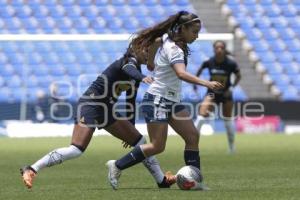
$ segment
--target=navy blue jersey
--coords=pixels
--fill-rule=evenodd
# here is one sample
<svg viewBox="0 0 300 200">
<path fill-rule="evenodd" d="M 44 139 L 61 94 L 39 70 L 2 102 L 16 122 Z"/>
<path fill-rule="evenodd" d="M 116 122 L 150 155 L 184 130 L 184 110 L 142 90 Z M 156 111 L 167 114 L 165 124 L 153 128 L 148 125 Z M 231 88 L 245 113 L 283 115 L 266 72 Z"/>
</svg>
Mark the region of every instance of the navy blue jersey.
<svg viewBox="0 0 300 200">
<path fill-rule="evenodd" d="M 211 57 L 211 58 L 203 63 L 201 67 L 203 71 L 206 67 L 209 71 L 210 77 L 210 81 L 217 81 L 223 84 L 224 86 L 225 87 L 217 91 L 214 92 L 219 93 L 221 93 L 227 90 L 231 85 L 230 76 L 231 78 L 232 73 L 234 73 L 235 74 L 239 72 L 239 68 L 236 62 L 233 60 L 227 57 L 225 58 L 224 62 L 220 63 L 216 63 L 215 58 L 216 57 Z"/>
<path fill-rule="evenodd" d="M 135 111 L 135 101 L 139 84 L 145 76 L 141 72 L 141 66 L 134 57 L 130 57 L 127 60 L 123 57 L 114 62 L 105 69 L 101 75 L 97 77 L 97 79 L 93 82 L 89 88 L 89 90 L 93 90 L 97 92 L 96 95 L 104 96 L 100 98 L 95 98 L 100 102 L 105 102 L 111 104 L 116 103 L 119 97 L 123 91 L 126 91 L 126 102 L 131 104 Z M 134 118 L 130 120 L 134 125 Z M 128 116 L 133 113 L 127 113 L 127 117 Z M 88 95 L 91 96 L 91 94 Z"/>
</svg>

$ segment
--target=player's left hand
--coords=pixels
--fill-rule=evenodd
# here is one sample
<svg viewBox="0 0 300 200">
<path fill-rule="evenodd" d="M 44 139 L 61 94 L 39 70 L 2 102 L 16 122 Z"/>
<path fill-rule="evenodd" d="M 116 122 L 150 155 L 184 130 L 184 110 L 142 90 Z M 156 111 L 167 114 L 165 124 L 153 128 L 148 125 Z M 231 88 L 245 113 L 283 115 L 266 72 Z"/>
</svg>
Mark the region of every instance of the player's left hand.
<svg viewBox="0 0 300 200">
<path fill-rule="evenodd" d="M 142 82 L 149 84 L 151 84 L 153 82 L 153 78 L 150 76 L 148 76 L 144 78 L 143 77 Z"/>
</svg>

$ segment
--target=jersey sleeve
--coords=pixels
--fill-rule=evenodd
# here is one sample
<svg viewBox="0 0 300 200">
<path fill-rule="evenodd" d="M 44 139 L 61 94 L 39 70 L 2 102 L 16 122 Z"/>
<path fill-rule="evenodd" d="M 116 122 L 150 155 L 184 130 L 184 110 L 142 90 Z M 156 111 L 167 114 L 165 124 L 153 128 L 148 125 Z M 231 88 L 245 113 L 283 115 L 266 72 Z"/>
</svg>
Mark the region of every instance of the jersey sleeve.
<svg viewBox="0 0 300 200">
<path fill-rule="evenodd" d="M 240 69 L 238 65 L 234 60 L 232 63 L 232 72 L 236 74 L 237 73 L 241 70 Z"/>
<path fill-rule="evenodd" d="M 130 77 L 136 80 L 137 81 L 142 81 L 142 79 L 146 76 L 144 75 L 138 70 L 136 65 L 132 62 L 130 62 L 122 66 L 122 71 Z"/>
<path fill-rule="evenodd" d="M 204 62 L 203 62 L 201 66 L 201 69 L 209 68 L 209 60 L 208 60 Z"/>
<path fill-rule="evenodd" d="M 172 45 L 168 47 L 167 46 L 166 53 L 167 57 L 170 64 L 173 65 L 177 63 L 185 63 L 184 60 L 184 52 L 176 45 Z"/>
</svg>

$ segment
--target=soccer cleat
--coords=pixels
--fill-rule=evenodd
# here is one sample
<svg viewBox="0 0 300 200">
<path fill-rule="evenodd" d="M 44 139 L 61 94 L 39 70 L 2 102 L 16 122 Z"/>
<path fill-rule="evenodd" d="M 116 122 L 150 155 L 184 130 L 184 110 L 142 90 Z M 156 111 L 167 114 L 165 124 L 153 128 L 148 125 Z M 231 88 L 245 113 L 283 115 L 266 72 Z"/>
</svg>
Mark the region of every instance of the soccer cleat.
<svg viewBox="0 0 300 200">
<path fill-rule="evenodd" d="M 33 184 L 33 181 L 37 173 L 32 167 L 29 166 L 25 166 L 21 168 L 20 171 L 24 183 L 28 189 L 31 189 Z"/>
<path fill-rule="evenodd" d="M 176 176 L 174 175 L 169 171 L 167 173 L 166 171 L 163 181 L 160 183 L 158 183 L 158 187 L 161 188 L 170 188 L 170 186 L 174 184 L 175 182 L 176 184 Z"/>
<path fill-rule="evenodd" d="M 114 190 L 117 190 L 118 184 L 118 179 L 120 178 L 121 174 L 121 170 L 116 167 L 115 162 L 117 161 L 113 160 L 109 160 L 106 164 L 106 165 L 108 168 L 108 179 L 110 183 L 110 184 Z"/>
<path fill-rule="evenodd" d="M 202 182 L 198 183 L 197 184 L 194 188 L 194 190 L 198 190 L 207 191 L 212 190 Z"/>
</svg>

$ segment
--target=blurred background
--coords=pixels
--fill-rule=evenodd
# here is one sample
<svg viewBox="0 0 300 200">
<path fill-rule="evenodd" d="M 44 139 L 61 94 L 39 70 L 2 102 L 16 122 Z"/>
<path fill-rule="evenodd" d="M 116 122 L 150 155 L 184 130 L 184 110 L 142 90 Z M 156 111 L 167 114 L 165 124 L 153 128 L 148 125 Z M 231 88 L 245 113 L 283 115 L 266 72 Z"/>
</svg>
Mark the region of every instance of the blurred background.
<svg viewBox="0 0 300 200">
<path fill-rule="evenodd" d="M 123 55 L 127 47 L 129 36 L 136 31 L 154 24 L 181 10 L 186 10 L 198 14 L 203 22 L 200 39 L 191 45 L 192 54 L 189 59 L 188 70 L 195 74 L 202 62 L 213 55 L 212 42 L 218 39 L 225 40 L 241 70 L 242 78 L 240 83 L 233 91 L 237 115 L 236 123 L 239 133 L 284 133 L 291 134 L 300 132 L 299 112 L 300 102 L 300 0 L 113 0 L 0 0 L 0 135 L 15 137 L 38 136 L 70 135 L 76 101 L 89 84 L 112 62 Z M 207 90 L 199 87 L 196 94 L 193 90 L 191 84 L 183 83 L 183 100 L 195 104 L 201 102 Z M 244 119 L 238 108 L 245 108 L 250 105 L 249 109 L 263 108 L 264 117 L 260 119 Z M 217 120 L 211 123 L 215 133 L 223 133 L 225 129 L 222 120 Z M 138 95 L 137 102 L 141 100 L 147 86 L 142 84 Z M 204 72 L 201 77 L 205 79 L 209 79 L 208 72 Z M 142 123 L 143 118 L 136 119 Z M 60 125 L 59 131 L 56 124 Z"/>
</svg>

